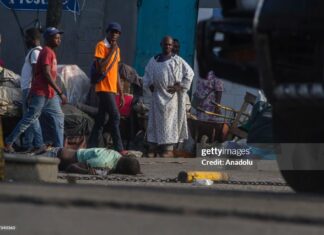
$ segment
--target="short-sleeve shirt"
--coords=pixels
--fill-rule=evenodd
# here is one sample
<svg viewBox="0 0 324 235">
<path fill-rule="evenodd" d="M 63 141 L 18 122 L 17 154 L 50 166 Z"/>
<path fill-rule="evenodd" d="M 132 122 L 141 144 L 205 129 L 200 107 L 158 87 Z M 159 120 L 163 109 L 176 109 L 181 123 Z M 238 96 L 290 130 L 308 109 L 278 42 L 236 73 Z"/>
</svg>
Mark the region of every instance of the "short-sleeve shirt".
<svg viewBox="0 0 324 235">
<path fill-rule="evenodd" d="M 118 160 L 121 158 L 121 154 L 114 150 L 112 150 L 104 148 L 90 148 L 88 149 L 79 149 L 77 152 L 77 158 L 78 162 L 83 163 L 93 168 L 105 168 L 110 170 L 114 170 L 116 168 Z"/>
<path fill-rule="evenodd" d="M 50 71 L 52 78 L 55 82 L 57 74 L 57 61 L 55 52 L 50 48 L 46 46 L 40 53 L 36 65 L 35 79 L 32 82 L 31 90 L 31 94 L 34 94 L 40 96 L 44 96 L 48 98 L 53 98 L 55 94 L 55 90 L 51 87 L 48 81 L 46 80 L 45 75 L 43 72 L 45 64 L 50 66 Z"/>
<path fill-rule="evenodd" d="M 95 88 L 96 92 L 108 92 L 117 93 L 118 72 L 118 64 L 120 61 L 120 51 L 118 47 L 118 53 L 117 58 L 115 62 L 106 76 L 103 80 L 97 83 Z M 106 38 L 105 40 L 101 41 L 96 45 L 94 57 L 102 59 L 107 58 L 109 51 L 110 53 L 111 47 L 109 43 Z M 114 60 L 116 52 L 111 56 L 111 58 L 105 69 L 105 71 Z"/>
<path fill-rule="evenodd" d="M 31 49 L 30 49 L 25 58 L 25 60 L 24 64 L 22 68 L 21 75 L 21 89 L 23 90 L 27 89 L 31 87 L 32 75 L 32 65 L 36 64 L 40 52 L 42 48 L 41 46 L 38 46 Z"/>
</svg>

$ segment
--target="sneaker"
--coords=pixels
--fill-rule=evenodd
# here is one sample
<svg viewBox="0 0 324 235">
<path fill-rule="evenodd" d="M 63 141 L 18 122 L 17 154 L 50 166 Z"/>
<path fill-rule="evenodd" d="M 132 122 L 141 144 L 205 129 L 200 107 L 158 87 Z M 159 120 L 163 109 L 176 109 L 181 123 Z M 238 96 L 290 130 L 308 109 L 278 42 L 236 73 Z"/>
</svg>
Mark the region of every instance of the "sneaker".
<svg viewBox="0 0 324 235">
<path fill-rule="evenodd" d="M 33 152 L 33 155 L 38 155 L 42 154 L 46 152 L 48 147 L 45 145 L 42 146 L 38 148 L 35 148 Z"/>
<path fill-rule="evenodd" d="M 20 153 L 24 154 L 28 154 L 34 152 L 35 150 L 35 148 L 34 147 L 30 147 L 26 149 L 20 152 Z"/>
<path fill-rule="evenodd" d="M 14 153 L 15 151 L 15 149 L 11 146 L 13 145 L 7 144 L 6 143 L 3 149 L 4 152 L 9 153 Z"/>
</svg>

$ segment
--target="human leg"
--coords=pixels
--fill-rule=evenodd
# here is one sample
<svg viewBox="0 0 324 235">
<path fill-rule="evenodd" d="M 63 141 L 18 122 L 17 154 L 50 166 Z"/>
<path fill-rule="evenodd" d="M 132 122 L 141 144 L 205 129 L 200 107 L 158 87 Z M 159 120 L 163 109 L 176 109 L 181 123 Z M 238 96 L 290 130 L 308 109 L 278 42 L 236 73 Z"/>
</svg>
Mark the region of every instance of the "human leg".
<svg viewBox="0 0 324 235">
<path fill-rule="evenodd" d="M 105 124 L 106 110 L 106 103 L 105 96 L 104 92 L 98 92 L 97 94 L 99 98 L 99 101 L 98 112 L 95 119 L 95 123 L 93 127 L 92 131 L 89 138 L 89 147 L 97 147 L 99 142 L 99 139 L 102 134 L 104 125 Z"/>
<path fill-rule="evenodd" d="M 34 147 L 36 148 L 40 148 L 43 144 L 43 139 L 41 129 L 39 122 L 39 120 L 37 119 L 30 125 L 24 133 L 23 145 L 26 149 L 30 149 Z M 22 104 L 23 110 L 23 114 L 25 115 L 28 109 L 28 103 L 29 93 L 30 89 L 29 88 L 22 90 L 22 96 L 23 106 Z"/>
<path fill-rule="evenodd" d="M 156 143 L 149 142 L 148 145 L 148 150 L 146 155 L 148 158 L 152 158 L 157 157 L 158 151 L 158 144 Z"/>
<path fill-rule="evenodd" d="M 46 98 L 42 96 L 33 96 L 32 95 L 30 104 L 27 112 L 26 113 L 16 126 L 10 135 L 7 137 L 5 141 L 6 145 L 12 146 L 13 143 L 18 139 L 20 135 L 26 131 L 28 127 L 36 121 L 39 117 L 41 113 L 45 103 Z M 42 136 L 40 139 L 40 143 L 44 142 L 43 141 Z"/>
<path fill-rule="evenodd" d="M 106 103 L 107 111 L 108 109 L 109 118 L 111 122 L 112 136 L 114 147 L 116 151 L 120 151 L 124 150 L 124 148 L 122 142 L 119 126 L 120 124 L 120 116 L 119 112 L 115 99 L 115 94 L 113 93 L 108 93 L 108 91 L 105 95 Z"/>
<path fill-rule="evenodd" d="M 166 158 L 170 158 L 174 157 L 173 151 L 174 147 L 174 144 L 164 144 L 159 146 L 161 150 L 161 157 Z"/>
<path fill-rule="evenodd" d="M 63 147 L 64 135 L 64 114 L 62 110 L 60 105 L 60 101 L 58 96 L 53 97 L 55 98 L 49 99 L 48 99 L 43 109 L 44 116 L 47 124 L 48 124 L 49 129 L 52 134 L 53 144 L 54 147 Z"/>
<path fill-rule="evenodd" d="M 57 156 L 60 160 L 59 169 L 61 170 L 65 170 L 68 166 L 72 164 L 77 163 L 76 150 L 67 148 L 62 148 L 58 151 Z"/>
<path fill-rule="evenodd" d="M 34 139 L 33 133 L 31 129 L 31 127 L 29 127 L 25 132 L 23 138 L 23 140 L 22 147 L 26 149 L 31 149 L 33 146 L 33 137 Z M 22 107 L 23 115 L 25 115 L 27 111 L 27 107 L 28 97 L 30 89 L 28 88 L 23 90 L 22 91 Z"/>
</svg>

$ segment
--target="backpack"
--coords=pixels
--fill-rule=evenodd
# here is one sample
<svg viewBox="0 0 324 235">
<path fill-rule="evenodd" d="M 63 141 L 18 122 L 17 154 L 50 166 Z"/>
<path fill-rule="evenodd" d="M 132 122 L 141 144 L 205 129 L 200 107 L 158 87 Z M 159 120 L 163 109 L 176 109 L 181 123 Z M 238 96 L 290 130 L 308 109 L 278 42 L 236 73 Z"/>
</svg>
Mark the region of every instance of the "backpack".
<svg viewBox="0 0 324 235">
<path fill-rule="evenodd" d="M 118 56 L 118 50 L 116 47 L 116 51 L 114 59 L 110 65 L 108 67 L 105 72 L 102 72 L 100 68 L 100 65 L 99 67 L 96 60 L 93 61 L 93 62 L 90 69 L 90 80 L 91 84 L 96 84 L 104 79 L 116 61 Z M 107 59 L 109 57 L 108 55 Z"/>
<path fill-rule="evenodd" d="M 31 56 L 34 51 L 39 51 L 43 50 L 37 47 L 36 47 L 32 49 L 31 50 L 29 53 L 28 59 L 30 66 L 31 64 Z"/>
</svg>

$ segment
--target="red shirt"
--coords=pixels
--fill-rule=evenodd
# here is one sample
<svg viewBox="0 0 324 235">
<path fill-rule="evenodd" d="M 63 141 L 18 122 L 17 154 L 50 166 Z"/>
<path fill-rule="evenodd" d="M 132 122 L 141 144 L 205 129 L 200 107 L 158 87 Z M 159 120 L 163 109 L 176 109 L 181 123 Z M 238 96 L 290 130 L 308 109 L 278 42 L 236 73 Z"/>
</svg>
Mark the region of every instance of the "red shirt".
<svg viewBox="0 0 324 235">
<path fill-rule="evenodd" d="M 57 64 L 56 55 L 54 51 L 50 48 L 46 46 L 45 46 L 40 53 L 36 64 L 35 75 L 35 77 L 32 82 L 31 87 L 31 93 L 40 96 L 44 96 L 48 98 L 53 98 L 55 94 L 55 90 L 51 87 L 48 81 L 47 81 L 43 72 L 44 69 L 43 69 L 45 65 L 49 65 L 50 67 L 51 76 L 54 81 L 56 80 L 57 72 Z"/>
</svg>

